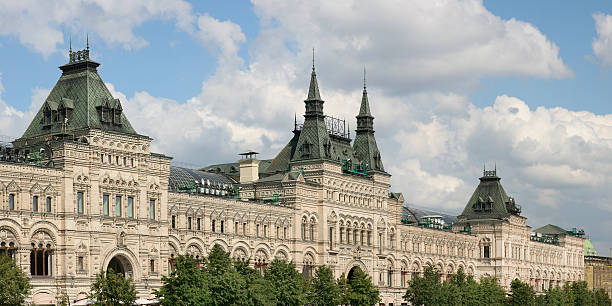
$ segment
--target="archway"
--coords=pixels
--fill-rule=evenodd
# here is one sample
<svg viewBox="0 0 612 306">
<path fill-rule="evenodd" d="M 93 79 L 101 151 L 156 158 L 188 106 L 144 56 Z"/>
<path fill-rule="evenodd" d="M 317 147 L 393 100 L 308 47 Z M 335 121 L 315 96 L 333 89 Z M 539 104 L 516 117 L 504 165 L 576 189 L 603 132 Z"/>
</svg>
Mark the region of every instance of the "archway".
<svg viewBox="0 0 612 306">
<path fill-rule="evenodd" d="M 107 272 L 111 269 L 115 272 L 123 274 L 125 278 L 133 278 L 133 272 L 132 265 L 127 257 L 126 257 L 122 255 L 115 255 L 110 261 L 107 267 Z"/>
<path fill-rule="evenodd" d="M 362 269 L 358 266 L 354 266 L 354 267 L 350 269 L 348 274 L 347 277 L 347 281 L 350 283 L 352 280 L 354 276 L 355 271 L 360 270 Z"/>
</svg>

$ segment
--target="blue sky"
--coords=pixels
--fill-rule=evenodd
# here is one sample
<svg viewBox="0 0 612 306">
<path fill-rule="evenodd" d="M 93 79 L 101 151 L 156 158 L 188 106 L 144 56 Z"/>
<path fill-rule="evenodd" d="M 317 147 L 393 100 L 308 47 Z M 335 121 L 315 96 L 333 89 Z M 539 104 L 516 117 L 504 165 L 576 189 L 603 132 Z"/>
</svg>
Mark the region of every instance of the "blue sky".
<svg viewBox="0 0 612 306">
<path fill-rule="evenodd" d="M 59 66 L 67 62 L 68 42 L 71 36 L 73 49 L 83 49 L 88 32 L 93 58 L 103 64 L 98 70 L 114 95 L 121 100 L 132 124 L 140 133 L 154 137 L 153 150 L 173 156 L 176 162 L 197 166 L 234 161 L 237 153 L 249 149 L 261 152 L 261 158 L 272 158 L 290 138 L 294 114 L 301 115 L 310 73 L 311 49 L 316 48 L 317 71 L 326 113 L 353 122 L 360 102 L 362 67 L 368 69 L 368 87 L 378 142 L 386 169 L 392 173 L 393 190 L 402 192 L 410 204 L 459 214 L 475 187 L 483 165 L 496 163 L 507 192 L 515 197 L 534 228 L 550 222 L 565 227 L 584 227 L 600 252 L 607 255 L 612 247 L 612 197 L 608 191 L 612 178 L 612 79 L 612 1 L 497 1 L 459 0 L 383 2 L 359 1 L 280 1 L 272 0 L 236 1 L 133 0 L 128 7 L 120 0 L 97 0 L 87 3 L 78 1 L 32 2 L 0 1 L 0 106 L 0 135 L 19 137 L 59 76 Z"/>
</svg>

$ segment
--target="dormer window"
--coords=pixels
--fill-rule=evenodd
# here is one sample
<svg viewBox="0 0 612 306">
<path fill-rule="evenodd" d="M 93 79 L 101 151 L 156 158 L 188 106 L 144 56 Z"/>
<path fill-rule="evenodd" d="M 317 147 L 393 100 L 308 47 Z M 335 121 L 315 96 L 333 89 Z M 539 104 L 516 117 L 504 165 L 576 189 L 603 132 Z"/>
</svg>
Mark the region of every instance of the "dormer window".
<svg viewBox="0 0 612 306">
<path fill-rule="evenodd" d="M 312 145 L 308 142 L 307 141 L 303 143 L 301 148 L 302 154 L 302 158 L 310 158 L 311 154 L 311 149 Z"/>
</svg>

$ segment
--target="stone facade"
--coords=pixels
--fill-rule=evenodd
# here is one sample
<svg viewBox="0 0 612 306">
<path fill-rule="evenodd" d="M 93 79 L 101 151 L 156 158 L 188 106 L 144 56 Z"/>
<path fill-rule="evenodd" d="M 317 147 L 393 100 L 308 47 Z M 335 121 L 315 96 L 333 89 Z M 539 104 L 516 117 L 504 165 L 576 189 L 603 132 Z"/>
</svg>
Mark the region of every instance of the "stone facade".
<svg viewBox="0 0 612 306">
<path fill-rule="evenodd" d="M 183 254 L 204 257 L 214 244 L 219 244 L 235 258 L 249 259 L 255 268 L 262 270 L 275 257 L 294 261 L 307 278 L 315 267 L 324 264 L 331 266 L 336 276 L 344 273 L 350 276 L 355 266 L 366 271 L 381 290 L 381 303 L 399 305 L 409 280 L 427 265 L 435 266 L 446 277 L 461 268 L 475 277 L 495 275 L 505 287 L 515 278 L 529 282 L 540 291 L 548 286 L 583 279 L 583 239 L 566 233 L 533 236 L 523 217 L 513 214 L 497 218 L 482 218 L 465 215 L 451 229 L 426 223 L 409 223 L 403 217 L 404 196 L 390 191 L 390 174 L 384 171 L 373 133 L 373 124 L 365 89 L 359 116 L 358 136 L 364 147 L 352 148 L 348 136 L 335 130 L 324 135 L 322 104 L 314 71 L 306 104 L 307 114 L 304 127 L 294 129 L 294 139 L 273 160 L 259 163 L 254 160 L 220 166 L 213 173 L 170 166 L 171 158 L 150 152 L 151 138 L 134 133 L 119 104 L 100 89 L 92 99 L 92 93 L 76 94 L 70 89 L 76 77 L 98 78 L 95 61 L 71 57 L 71 63 L 61 67 L 64 73 L 57 86 L 68 86 L 58 91 L 73 103 L 55 103 L 52 98 L 61 94 L 53 92 L 24 136 L 0 153 L 0 252 L 8 252 L 33 280 L 32 301 L 37 304 L 52 304 L 60 294 L 67 294 L 71 300 L 84 298 L 96 273 L 110 267 L 133 277 L 139 296 L 150 297 L 153 289 L 161 286 L 161 276 L 169 273 L 174 255 Z M 61 113 L 61 105 L 74 109 L 73 113 Z M 105 111 L 117 115 L 105 118 Z M 87 117 L 76 119 L 80 111 Z"/>
<path fill-rule="evenodd" d="M 612 257 L 594 256 L 585 256 L 585 280 L 587 283 L 590 290 L 604 289 L 611 298 L 612 296 Z"/>
</svg>

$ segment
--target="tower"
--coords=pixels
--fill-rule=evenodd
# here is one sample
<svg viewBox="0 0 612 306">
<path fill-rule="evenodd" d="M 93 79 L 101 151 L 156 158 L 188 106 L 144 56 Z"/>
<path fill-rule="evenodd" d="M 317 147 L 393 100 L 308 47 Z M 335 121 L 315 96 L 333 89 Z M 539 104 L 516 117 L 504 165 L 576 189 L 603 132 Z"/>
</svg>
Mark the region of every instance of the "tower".
<svg viewBox="0 0 612 306">
<path fill-rule="evenodd" d="M 357 120 L 357 126 L 354 147 L 355 155 L 359 160 L 368 164 L 368 171 L 372 170 L 375 171 L 385 172 L 381 157 L 374 134 L 373 122 L 374 118 L 371 113 L 369 103 L 366 86 L 365 69 L 364 70 L 364 80 L 362 97 L 359 114 L 356 116 Z"/>
</svg>

